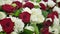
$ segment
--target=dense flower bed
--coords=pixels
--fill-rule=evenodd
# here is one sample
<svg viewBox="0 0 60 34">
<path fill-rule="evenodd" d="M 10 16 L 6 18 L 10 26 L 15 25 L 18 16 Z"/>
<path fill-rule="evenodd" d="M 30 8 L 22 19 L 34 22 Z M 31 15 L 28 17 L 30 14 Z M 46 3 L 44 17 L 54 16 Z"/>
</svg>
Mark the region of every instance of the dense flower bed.
<svg viewBox="0 0 60 34">
<path fill-rule="evenodd" d="M 13 1 L 11 0 L 7 0 L 5 1 L 1 0 L 0 3 L 0 34 L 60 34 L 60 25 L 59 21 L 60 7 L 60 0 L 23 0 L 25 1 L 20 0 L 16 1 L 17 0 Z"/>
</svg>

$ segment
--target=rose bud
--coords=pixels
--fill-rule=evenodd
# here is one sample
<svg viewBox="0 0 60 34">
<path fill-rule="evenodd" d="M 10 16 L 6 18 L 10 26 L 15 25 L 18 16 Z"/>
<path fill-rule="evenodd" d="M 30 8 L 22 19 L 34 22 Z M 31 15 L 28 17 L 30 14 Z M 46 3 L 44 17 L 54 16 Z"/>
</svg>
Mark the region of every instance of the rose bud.
<svg viewBox="0 0 60 34">
<path fill-rule="evenodd" d="M 23 8 L 27 7 L 31 9 L 34 8 L 34 4 L 30 2 L 26 2 L 23 6 Z"/>
<path fill-rule="evenodd" d="M 16 4 L 16 9 L 18 9 L 22 8 L 22 3 L 18 1 L 15 1 L 11 4 Z"/>
<path fill-rule="evenodd" d="M 42 0 L 39 4 L 42 10 L 46 10 L 47 8 L 46 3 L 43 1 Z"/>
<path fill-rule="evenodd" d="M 11 13 L 15 11 L 15 8 L 12 6 L 8 4 L 4 4 L 6 5 L 2 5 L 2 9 L 7 13 Z"/>
<path fill-rule="evenodd" d="M 20 20 L 21 18 L 22 20 L 25 24 L 30 22 L 30 13 L 26 12 L 22 12 L 19 16 Z"/>
</svg>

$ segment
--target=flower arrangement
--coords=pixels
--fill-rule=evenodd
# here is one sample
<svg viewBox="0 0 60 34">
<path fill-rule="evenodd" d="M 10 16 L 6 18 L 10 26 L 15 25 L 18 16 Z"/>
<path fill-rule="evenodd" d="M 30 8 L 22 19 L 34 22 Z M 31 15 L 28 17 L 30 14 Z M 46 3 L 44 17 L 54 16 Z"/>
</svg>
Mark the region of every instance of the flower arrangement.
<svg viewBox="0 0 60 34">
<path fill-rule="evenodd" d="M 1 0 L 0 5 L 0 34 L 60 34 L 60 26 L 59 28 L 60 25 L 59 20 L 60 16 L 59 18 L 60 14 L 59 16 L 60 12 L 60 1 L 58 0 L 23 0 L 25 1 L 21 0 L 16 0 L 18 1 L 14 0 L 15 1 L 9 0 L 3 1 Z M 3 2 L 3 3 L 2 4 L 2 2 Z"/>
</svg>

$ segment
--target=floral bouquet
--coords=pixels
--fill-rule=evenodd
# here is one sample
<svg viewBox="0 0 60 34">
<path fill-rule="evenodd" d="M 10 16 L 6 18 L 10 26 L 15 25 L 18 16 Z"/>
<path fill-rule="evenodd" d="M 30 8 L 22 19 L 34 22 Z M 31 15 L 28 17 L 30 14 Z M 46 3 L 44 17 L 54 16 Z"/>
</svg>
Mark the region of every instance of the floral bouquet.
<svg viewBox="0 0 60 34">
<path fill-rule="evenodd" d="M 60 34 L 60 25 L 59 20 L 60 16 L 59 18 L 60 14 L 59 16 L 60 12 L 60 0 L 0 0 L 0 34 Z"/>
</svg>

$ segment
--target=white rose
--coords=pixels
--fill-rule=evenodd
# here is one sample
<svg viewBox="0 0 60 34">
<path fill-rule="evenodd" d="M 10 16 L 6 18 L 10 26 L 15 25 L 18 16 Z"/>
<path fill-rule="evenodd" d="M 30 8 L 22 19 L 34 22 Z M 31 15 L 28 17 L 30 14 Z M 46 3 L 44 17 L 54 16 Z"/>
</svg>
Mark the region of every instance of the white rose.
<svg viewBox="0 0 60 34">
<path fill-rule="evenodd" d="M 37 9 L 33 8 L 32 11 L 31 17 L 30 18 L 31 22 L 40 23 L 44 21 L 45 19 L 43 15 L 42 14 L 41 10 L 38 8 Z"/>
<path fill-rule="evenodd" d="M 60 13 L 60 8 L 56 6 L 53 8 L 53 11 L 58 11 L 56 12 Z"/>
<path fill-rule="evenodd" d="M 22 12 L 27 12 L 31 14 L 32 13 L 30 9 L 31 8 L 26 7 L 25 9 L 24 7 Z"/>
<path fill-rule="evenodd" d="M 15 24 L 14 29 L 15 32 L 18 32 L 23 31 L 24 25 L 24 24 L 21 19 L 14 17 L 11 16 L 7 18 L 11 18 L 11 19 L 14 23 Z"/>
<path fill-rule="evenodd" d="M 6 14 L 4 12 L 0 12 L 0 20 L 1 20 L 5 18 L 6 18 Z"/>
<path fill-rule="evenodd" d="M 0 32 L 3 31 L 1 24 L 0 25 Z"/>
<path fill-rule="evenodd" d="M 49 32 L 50 32 L 54 34 L 59 34 L 59 32 L 58 28 L 49 27 Z"/>
<path fill-rule="evenodd" d="M 32 26 L 28 26 L 28 25 L 24 28 L 26 29 L 34 32 L 34 27 Z"/>
<path fill-rule="evenodd" d="M 56 3 L 51 0 L 47 0 L 49 1 L 47 3 L 49 7 L 51 7 L 55 6 Z"/>
</svg>

